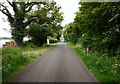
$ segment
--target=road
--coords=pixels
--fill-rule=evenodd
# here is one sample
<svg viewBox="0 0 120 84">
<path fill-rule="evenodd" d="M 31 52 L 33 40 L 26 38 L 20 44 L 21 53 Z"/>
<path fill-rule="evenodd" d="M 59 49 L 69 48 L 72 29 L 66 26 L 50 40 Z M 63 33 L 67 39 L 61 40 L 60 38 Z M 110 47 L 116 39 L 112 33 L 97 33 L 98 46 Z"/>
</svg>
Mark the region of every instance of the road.
<svg viewBox="0 0 120 84">
<path fill-rule="evenodd" d="M 21 71 L 8 82 L 98 82 L 91 72 L 90 72 L 79 58 L 72 50 L 67 44 L 63 43 L 58 43 L 55 47 L 48 52 L 42 56 L 41 56 L 35 61 L 31 64 Z"/>
</svg>

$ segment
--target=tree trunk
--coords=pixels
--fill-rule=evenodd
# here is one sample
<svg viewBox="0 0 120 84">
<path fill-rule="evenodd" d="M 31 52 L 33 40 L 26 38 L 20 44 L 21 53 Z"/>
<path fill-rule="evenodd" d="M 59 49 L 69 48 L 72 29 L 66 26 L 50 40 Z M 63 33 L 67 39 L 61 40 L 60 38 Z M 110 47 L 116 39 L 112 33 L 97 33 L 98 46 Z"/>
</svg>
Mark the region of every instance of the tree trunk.
<svg viewBox="0 0 120 84">
<path fill-rule="evenodd" d="M 19 38 L 16 38 L 15 40 L 17 44 L 18 47 L 22 47 L 23 45 L 23 37 Z"/>
</svg>

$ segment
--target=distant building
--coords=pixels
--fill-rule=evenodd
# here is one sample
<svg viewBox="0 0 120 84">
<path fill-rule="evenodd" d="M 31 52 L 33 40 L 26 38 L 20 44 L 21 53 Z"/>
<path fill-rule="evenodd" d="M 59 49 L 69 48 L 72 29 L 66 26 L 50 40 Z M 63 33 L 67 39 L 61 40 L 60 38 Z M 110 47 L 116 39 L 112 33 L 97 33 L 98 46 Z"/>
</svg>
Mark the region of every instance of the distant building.
<svg viewBox="0 0 120 84">
<path fill-rule="evenodd" d="M 5 46 L 15 47 L 16 45 L 16 44 L 14 40 L 8 37 L 0 37 L 0 48 L 4 47 Z"/>
<path fill-rule="evenodd" d="M 64 42 L 64 38 L 63 33 L 60 38 L 60 41 L 63 42 Z"/>
</svg>

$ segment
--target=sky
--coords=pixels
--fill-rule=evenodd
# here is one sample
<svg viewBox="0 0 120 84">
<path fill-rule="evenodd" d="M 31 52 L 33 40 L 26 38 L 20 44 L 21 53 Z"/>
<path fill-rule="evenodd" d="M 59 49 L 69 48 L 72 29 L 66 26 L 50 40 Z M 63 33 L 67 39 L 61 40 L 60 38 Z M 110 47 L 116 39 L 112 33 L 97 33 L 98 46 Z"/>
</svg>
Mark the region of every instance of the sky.
<svg viewBox="0 0 120 84">
<path fill-rule="evenodd" d="M 56 4 L 62 7 L 61 10 L 61 12 L 63 12 L 64 19 L 62 23 L 61 24 L 63 27 L 65 24 L 69 24 L 69 23 L 74 21 L 75 14 L 78 10 L 79 5 L 78 4 L 80 0 L 54 0 L 58 3 Z M 7 21 L 7 17 L 3 14 L 0 12 L 0 37 L 11 37 L 10 31 L 8 30 L 10 30 L 10 26 L 8 22 Z M 7 29 L 7 31 L 2 29 L 5 28 Z"/>
<path fill-rule="evenodd" d="M 64 18 L 64 22 L 63 20 L 62 25 L 63 27 L 64 25 L 74 21 L 75 14 L 73 13 L 76 13 L 78 10 L 79 5 L 78 4 L 80 0 L 55 0 L 59 6 L 60 5 L 62 7 L 61 11 L 65 14 L 63 14 Z"/>
</svg>

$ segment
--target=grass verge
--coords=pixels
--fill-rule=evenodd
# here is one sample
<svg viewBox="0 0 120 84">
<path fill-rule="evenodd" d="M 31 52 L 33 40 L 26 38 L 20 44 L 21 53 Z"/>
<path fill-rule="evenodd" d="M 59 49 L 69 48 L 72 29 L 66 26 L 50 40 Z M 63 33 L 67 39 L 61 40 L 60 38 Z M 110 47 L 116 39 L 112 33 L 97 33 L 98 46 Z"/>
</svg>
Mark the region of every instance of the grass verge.
<svg viewBox="0 0 120 84">
<path fill-rule="evenodd" d="M 114 57 L 110 58 L 106 56 L 108 55 L 104 54 L 101 55 L 97 53 L 85 53 L 85 49 L 77 45 L 73 44 L 69 42 L 67 44 L 71 47 L 82 60 L 86 66 L 87 66 L 100 82 L 104 84 L 105 83 L 109 83 L 107 82 L 111 83 L 115 83 L 113 84 L 118 83 L 116 84 L 120 83 L 120 78 L 119 80 L 120 76 L 120 71 L 119 73 L 120 69 L 120 62 L 117 57 Z"/>
<path fill-rule="evenodd" d="M 56 45 L 42 45 L 44 46 L 32 48 L 28 47 L 22 48 L 18 48 L 4 47 L 2 50 L 2 81 L 5 82 L 7 81 L 12 77 L 18 73 L 16 72 L 18 72 L 22 69 L 26 67 L 27 65 L 31 63 L 35 60 L 40 56 L 42 55 Z"/>
</svg>

